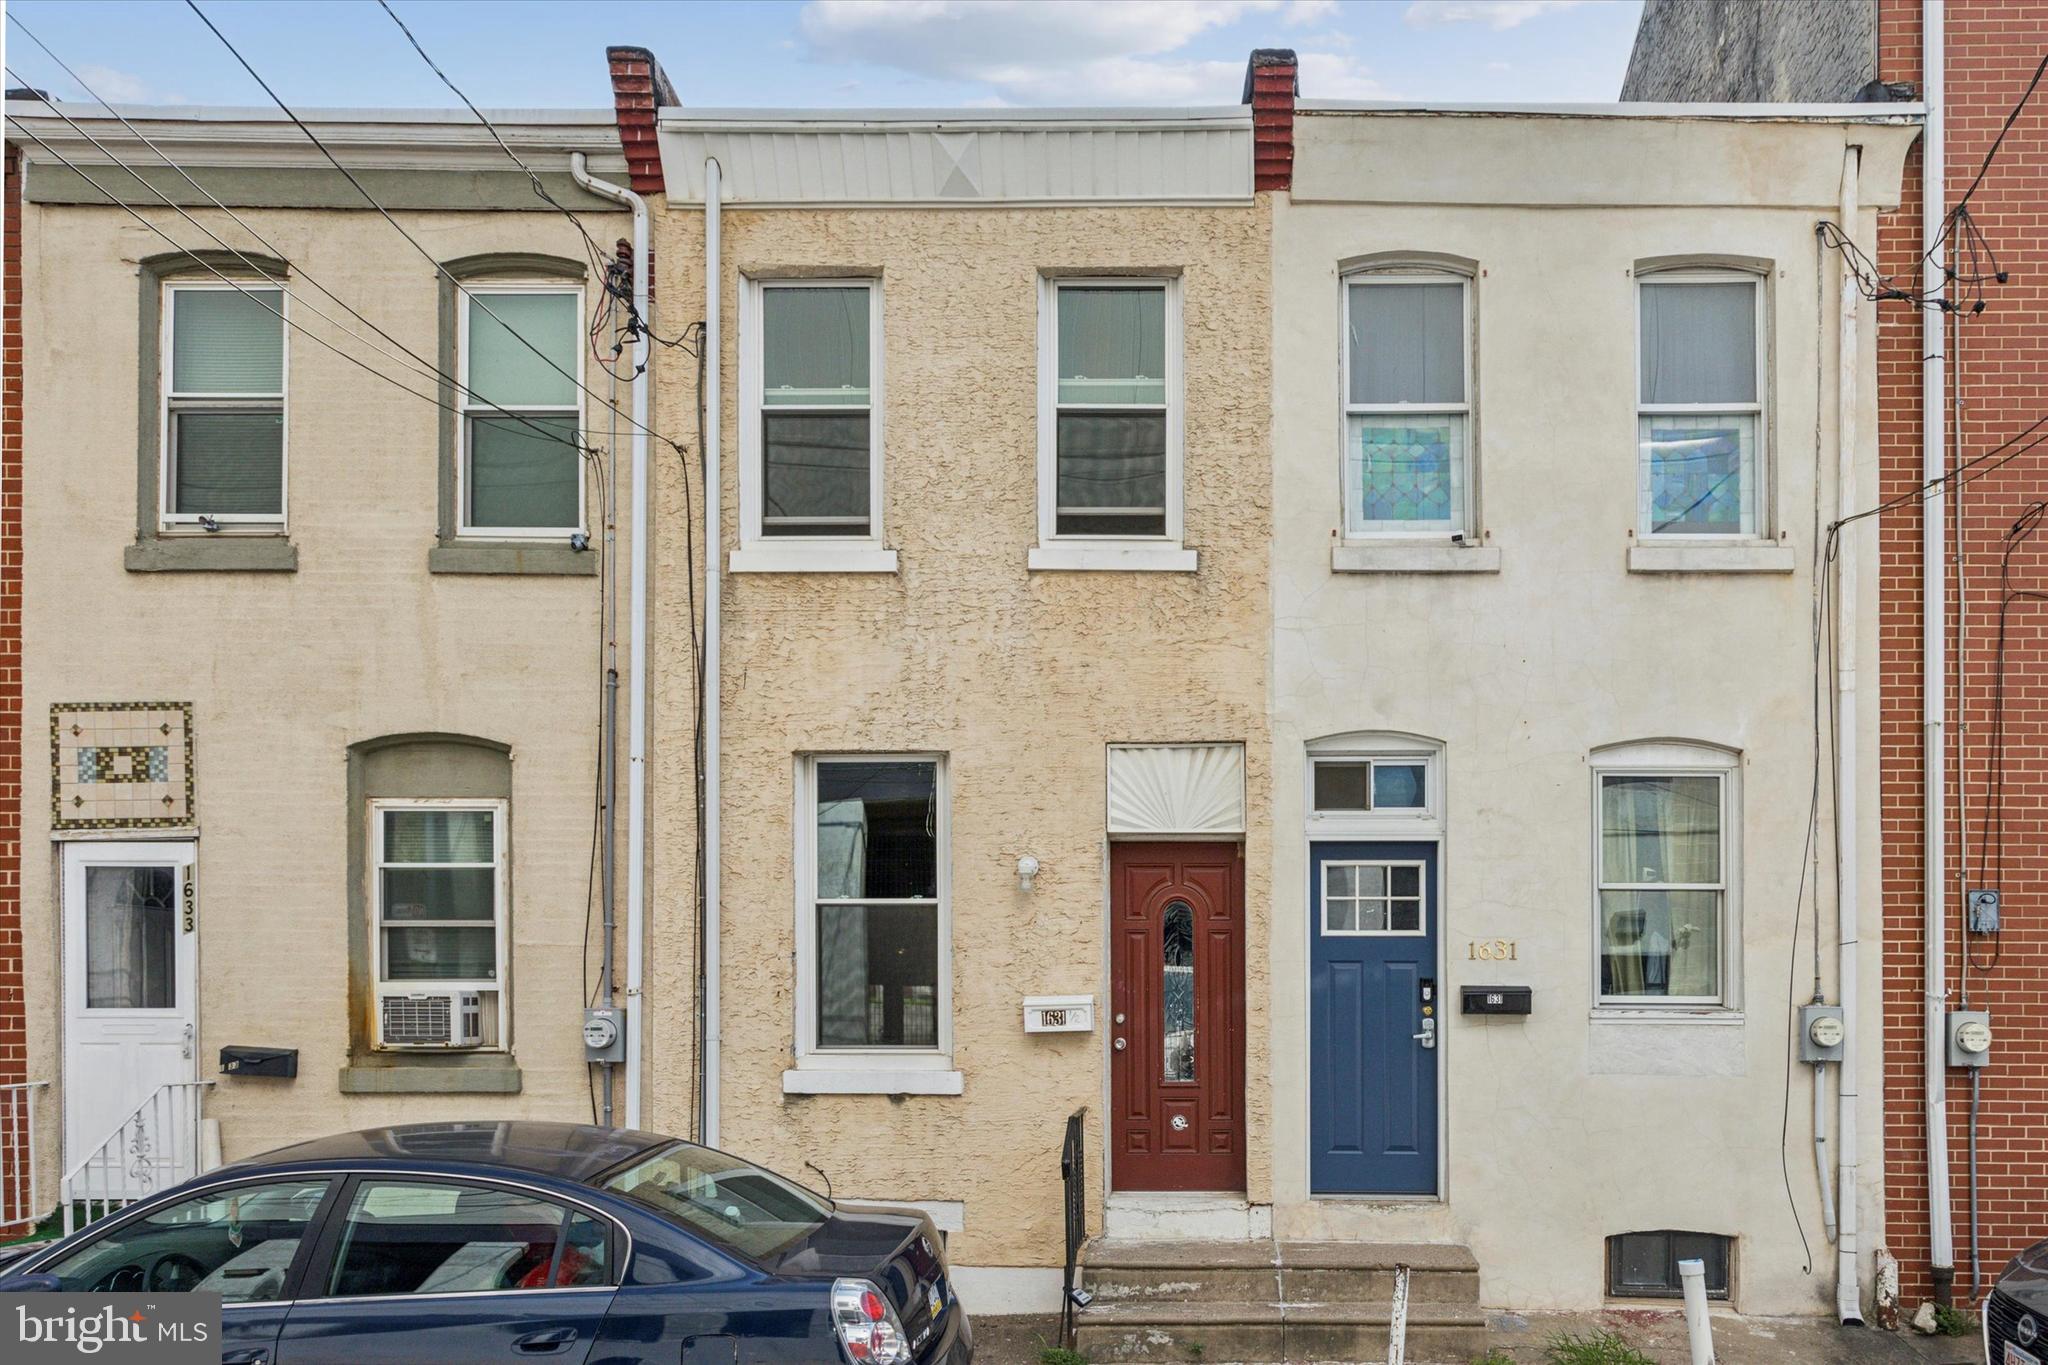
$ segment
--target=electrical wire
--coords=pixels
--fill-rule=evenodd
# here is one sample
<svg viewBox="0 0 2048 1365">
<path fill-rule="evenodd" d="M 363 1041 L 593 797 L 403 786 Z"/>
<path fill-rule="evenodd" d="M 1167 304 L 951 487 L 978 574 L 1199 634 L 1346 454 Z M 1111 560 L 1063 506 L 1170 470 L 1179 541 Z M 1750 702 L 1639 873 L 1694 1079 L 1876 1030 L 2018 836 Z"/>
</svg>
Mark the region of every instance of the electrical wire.
<svg viewBox="0 0 2048 1365">
<path fill-rule="evenodd" d="M 465 297 L 469 299 L 551 369 L 596 402 L 606 401 L 579 377 L 563 368 L 536 344 L 505 322 L 479 297 L 471 293 L 452 273 L 391 214 L 318 136 L 300 118 L 193 0 L 184 2 L 289 119 L 382 218 Z M 653 438 L 674 446 L 675 441 L 624 413 L 626 421 Z"/>
</svg>

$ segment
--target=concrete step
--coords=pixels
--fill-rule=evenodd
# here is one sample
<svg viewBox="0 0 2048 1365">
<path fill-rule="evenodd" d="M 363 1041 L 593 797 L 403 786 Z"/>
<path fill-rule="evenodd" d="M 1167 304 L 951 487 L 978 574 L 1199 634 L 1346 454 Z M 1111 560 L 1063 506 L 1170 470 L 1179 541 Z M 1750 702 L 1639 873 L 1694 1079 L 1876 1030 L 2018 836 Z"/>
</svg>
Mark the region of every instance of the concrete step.
<svg viewBox="0 0 2048 1365">
<path fill-rule="evenodd" d="M 1076 1315 L 1076 1346 L 1082 1355 L 1100 1361 L 1225 1365 L 1235 1362 L 1370 1362 L 1386 1360 L 1392 1308 L 1384 1304 L 1283 1304 L 1268 1302 L 1201 1301 L 1091 1304 Z M 1405 1357 L 1413 1365 L 1463 1365 L 1487 1349 L 1486 1314 L 1474 1305 L 1411 1303 Z"/>
<path fill-rule="evenodd" d="M 1411 1267 L 1410 1299 L 1416 1303 L 1477 1304 L 1479 1291 L 1477 1262 L 1468 1249 L 1460 1245 L 1321 1242 L 1132 1242 L 1096 1240 L 1084 1252 L 1082 1284 L 1103 1303 L 1204 1301 L 1312 1303 L 1391 1303 L 1396 1266 Z"/>
</svg>

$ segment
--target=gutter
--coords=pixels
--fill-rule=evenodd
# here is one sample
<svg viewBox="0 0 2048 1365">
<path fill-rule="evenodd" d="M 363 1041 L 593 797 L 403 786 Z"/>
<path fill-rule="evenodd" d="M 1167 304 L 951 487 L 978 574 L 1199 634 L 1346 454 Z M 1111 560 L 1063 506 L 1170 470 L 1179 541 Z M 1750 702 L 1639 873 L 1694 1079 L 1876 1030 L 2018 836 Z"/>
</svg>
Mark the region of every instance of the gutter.
<svg viewBox="0 0 2048 1365">
<path fill-rule="evenodd" d="M 645 934 L 647 815 L 646 792 L 647 725 L 648 535 L 648 432 L 651 346 L 647 326 L 649 315 L 650 219 L 645 200 L 630 189 L 591 177 L 583 152 L 571 156 L 572 177 L 584 190 L 630 207 L 633 217 L 633 306 L 641 324 L 632 349 L 635 372 L 632 396 L 629 629 L 628 826 L 625 1070 L 624 1127 L 641 1126 L 643 1041 L 643 967 Z"/>
<path fill-rule="evenodd" d="M 1860 1202 L 1858 1114 L 1860 985 L 1857 783 L 1858 730 L 1856 684 L 1858 648 L 1858 551 L 1838 545 L 1836 568 L 1837 722 L 1836 880 L 1839 996 L 1844 1030 L 1838 1080 L 1838 1218 L 1836 1308 L 1842 1325 L 1861 1325 L 1858 1219 Z M 1840 269 L 1836 502 L 1838 523 L 1856 512 L 1856 434 L 1859 285 L 1845 258 Z M 1858 220 L 1860 145 L 1845 145 L 1840 188 L 1840 230 L 1853 242 Z"/>
<path fill-rule="evenodd" d="M 704 356 L 704 575 L 705 587 L 703 817 L 705 845 L 703 879 L 703 1001 L 704 1021 L 699 1141 L 715 1148 L 719 1142 L 721 1090 L 721 866 L 720 847 L 721 623 L 722 495 L 721 420 L 722 323 L 721 316 L 721 167 L 715 158 L 707 158 L 704 170 L 705 259 Z"/>
<path fill-rule="evenodd" d="M 1953 1303 L 1954 1252 L 1946 1087 L 1946 744 L 1946 571 L 1944 540 L 1948 502 L 1947 486 L 1936 484 L 1921 505 L 1923 752 L 1923 899 L 1924 903 L 1923 1066 L 1927 1152 L 1930 1271 L 1937 1303 Z M 1944 0 L 1922 0 L 1923 96 L 1928 110 L 1922 144 L 1921 231 L 1924 251 L 1922 289 L 1930 296 L 1946 291 L 1945 258 L 1933 250 L 1945 216 L 1944 73 Z M 1930 484 L 1944 475 L 1945 309 L 1922 309 L 1922 481 Z"/>
</svg>

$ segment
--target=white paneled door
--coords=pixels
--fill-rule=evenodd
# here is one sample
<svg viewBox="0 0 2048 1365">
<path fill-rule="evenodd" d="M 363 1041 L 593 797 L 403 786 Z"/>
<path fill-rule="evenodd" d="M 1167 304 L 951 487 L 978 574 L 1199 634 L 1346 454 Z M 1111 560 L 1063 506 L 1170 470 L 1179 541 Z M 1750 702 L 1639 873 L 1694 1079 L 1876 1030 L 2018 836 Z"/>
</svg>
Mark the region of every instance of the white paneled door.
<svg viewBox="0 0 2048 1365">
<path fill-rule="evenodd" d="M 71 1170 L 88 1157 L 162 1086 L 197 1079 L 196 903 L 191 882 L 195 848 L 190 842 L 76 843 L 66 845 L 64 873 L 65 1170 Z M 145 1119 L 141 1130 L 131 1128 L 114 1163 L 97 1164 L 78 1195 L 119 1199 L 137 1198 L 165 1176 L 180 1138 L 171 1133 L 150 1133 Z"/>
</svg>

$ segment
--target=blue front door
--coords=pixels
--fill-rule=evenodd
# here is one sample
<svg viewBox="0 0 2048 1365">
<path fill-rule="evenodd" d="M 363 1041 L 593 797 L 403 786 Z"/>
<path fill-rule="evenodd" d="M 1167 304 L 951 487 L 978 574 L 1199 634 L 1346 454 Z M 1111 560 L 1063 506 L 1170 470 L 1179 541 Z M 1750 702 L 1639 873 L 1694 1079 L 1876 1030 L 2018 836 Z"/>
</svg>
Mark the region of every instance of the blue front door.
<svg viewBox="0 0 2048 1365">
<path fill-rule="evenodd" d="M 1437 986 L 1438 856 L 1436 844 L 1412 842 L 1344 842 L 1311 845 L 1309 913 L 1311 948 L 1310 1033 L 1311 1191 L 1320 1194 L 1431 1194 L 1437 1192 L 1438 1076 L 1435 1046 L 1440 1035 L 1441 1005 Z"/>
</svg>

